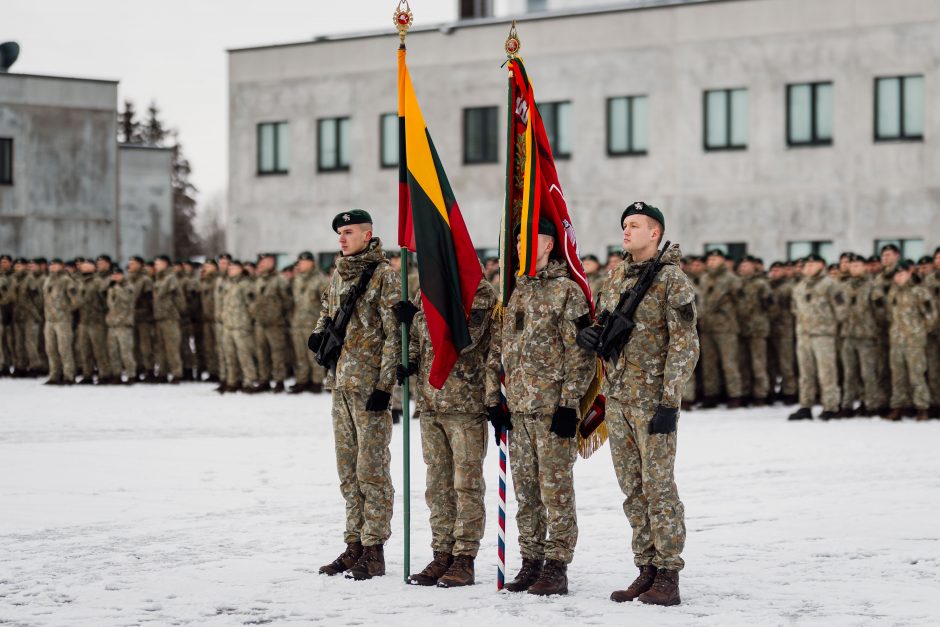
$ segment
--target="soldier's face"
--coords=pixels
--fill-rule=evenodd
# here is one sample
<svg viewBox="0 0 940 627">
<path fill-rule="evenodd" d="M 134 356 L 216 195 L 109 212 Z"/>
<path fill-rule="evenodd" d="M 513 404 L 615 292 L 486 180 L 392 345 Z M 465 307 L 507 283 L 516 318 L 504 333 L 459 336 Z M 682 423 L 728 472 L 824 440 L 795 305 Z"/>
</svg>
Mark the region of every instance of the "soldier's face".
<svg viewBox="0 0 940 627">
<path fill-rule="evenodd" d="M 850 260 L 846 257 L 842 257 L 839 261 L 839 271 L 843 273 L 849 272 Z"/>
<path fill-rule="evenodd" d="M 228 269 L 228 277 L 234 277 L 239 276 L 243 271 L 243 267 L 236 265 L 230 265 Z"/>
<path fill-rule="evenodd" d="M 49 267 L 50 272 L 54 273 L 58 273 L 62 271 L 64 266 L 60 263 L 52 263 Z"/>
<path fill-rule="evenodd" d="M 626 217 L 623 223 L 623 246 L 625 251 L 632 253 L 640 252 L 646 250 L 652 245 L 658 243 L 657 240 L 661 232 L 658 223 L 645 216 L 633 215 Z"/>
<path fill-rule="evenodd" d="M 270 257 L 264 257 L 259 260 L 257 267 L 260 272 L 267 272 L 274 268 L 274 258 Z"/>
<path fill-rule="evenodd" d="M 586 273 L 590 274 L 598 272 L 600 268 L 600 264 L 592 259 L 588 259 L 583 262 L 583 267 Z"/>
<path fill-rule="evenodd" d="M 881 261 L 882 265 L 890 267 L 894 265 L 898 262 L 900 255 L 892 250 L 888 249 L 884 249 L 881 254 Z"/>
<path fill-rule="evenodd" d="M 202 266 L 201 272 L 202 276 L 209 276 L 214 275 L 218 271 L 217 267 L 213 264 L 206 264 Z"/>
<path fill-rule="evenodd" d="M 906 284 L 910 280 L 911 276 L 911 272 L 908 270 L 898 270 L 894 275 L 893 279 L 895 284 L 902 286 Z"/>
<path fill-rule="evenodd" d="M 154 260 L 154 268 L 158 273 L 164 270 L 168 267 L 168 263 L 164 260 L 160 259 Z"/>
<path fill-rule="evenodd" d="M 141 266 L 140 262 L 132 259 L 128 263 L 128 270 L 131 272 L 137 272 L 140 270 Z"/>
<path fill-rule="evenodd" d="M 754 264 L 751 262 L 744 261 L 739 264 L 738 271 L 741 276 L 751 276 L 754 272 Z"/>
<path fill-rule="evenodd" d="M 119 273 L 113 273 L 110 278 L 111 278 L 111 281 L 118 283 L 122 282 L 124 279 L 124 275 Z"/>
<path fill-rule="evenodd" d="M 713 270 L 718 268 L 724 264 L 724 258 L 719 255 L 715 254 L 710 256 L 706 260 L 706 265 L 708 269 Z"/>
<path fill-rule="evenodd" d="M 230 265 L 229 260 L 225 258 L 221 258 L 218 263 L 220 271 L 226 274 Z"/>
<path fill-rule="evenodd" d="M 848 264 L 849 266 L 849 272 L 852 277 L 861 277 L 867 275 L 867 268 L 865 262 L 861 261 L 853 261 Z"/>
<path fill-rule="evenodd" d="M 934 257 L 934 268 L 938 270 L 940 270 L 940 252 L 938 252 Z"/>
<path fill-rule="evenodd" d="M 102 259 L 98 259 L 95 264 L 96 270 L 99 272 L 105 272 L 109 270 L 111 265 L 109 261 Z"/>
<path fill-rule="evenodd" d="M 12 264 L 11 260 L 5 258 L 1 260 L 0 261 L 0 271 L 8 271 L 12 266 Z"/>
<path fill-rule="evenodd" d="M 84 261 L 80 267 L 80 271 L 85 274 L 89 274 L 95 272 L 95 264 L 90 261 Z"/>
<path fill-rule="evenodd" d="M 356 224 L 358 225 L 341 226 L 338 230 L 339 238 L 338 240 L 342 255 L 347 256 L 359 253 L 364 249 L 372 237 L 372 224 Z"/>
<path fill-rule="evenodd" d="M 313 268 L 314 262 L 311 260 L 303 259 L 297 262 L 297 270 L 301 272 L 308 272 Z"/>
<path fill-rule="evenodd" d="M 393 257 L 389 260 L 392 267 L 392 268 L 396 270 L 400 270 L 401 266 L 401 261 L 400 257 Z"/>
<path fill-rule="evenodd" d="M 802 270 L 802 274 L 807 277 L 814 276 L 823 270 L 824 266 L 823 262 L 815 261 L 808 261 L 803 264 Z"/>
</svg>

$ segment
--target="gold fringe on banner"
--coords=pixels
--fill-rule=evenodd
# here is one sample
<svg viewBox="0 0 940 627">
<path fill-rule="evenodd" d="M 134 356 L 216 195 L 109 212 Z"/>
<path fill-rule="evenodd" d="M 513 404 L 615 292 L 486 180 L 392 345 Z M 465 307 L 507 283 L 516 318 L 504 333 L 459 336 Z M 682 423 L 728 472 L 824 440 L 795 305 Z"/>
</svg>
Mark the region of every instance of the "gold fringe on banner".
<svg viewBox="0 0 940 627">
<path fill-rule="evenodd" d="M 588 459 L 593 453 L 601 448 L 608 439 L 608 432 L 605 420 L 586 437 L 581 435 L 580 424 L 577 431 L 579 455 L 584 459 Z M 590 410 L 600 392 L 600 382 L 603 375 L 603 366 L 599 357 L 596 361 L 596 372 L 580 404 L 580 416 L 585 417 Z"/>
</svg>

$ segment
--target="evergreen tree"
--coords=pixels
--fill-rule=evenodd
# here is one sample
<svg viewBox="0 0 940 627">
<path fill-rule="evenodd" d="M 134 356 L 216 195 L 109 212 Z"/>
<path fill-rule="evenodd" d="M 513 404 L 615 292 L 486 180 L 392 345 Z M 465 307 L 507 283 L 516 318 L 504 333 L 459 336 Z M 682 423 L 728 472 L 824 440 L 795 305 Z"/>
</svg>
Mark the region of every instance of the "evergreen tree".
<svg viewBox="0 0 940 627">
<path fill-rule="evenodd" d="M 133 101 L 125 98 L 123 110 L 119 112 L 117 122 L 117 139 L 119 143 L 135 144 L 142 142 L 142 130 Z"/>
</svg>

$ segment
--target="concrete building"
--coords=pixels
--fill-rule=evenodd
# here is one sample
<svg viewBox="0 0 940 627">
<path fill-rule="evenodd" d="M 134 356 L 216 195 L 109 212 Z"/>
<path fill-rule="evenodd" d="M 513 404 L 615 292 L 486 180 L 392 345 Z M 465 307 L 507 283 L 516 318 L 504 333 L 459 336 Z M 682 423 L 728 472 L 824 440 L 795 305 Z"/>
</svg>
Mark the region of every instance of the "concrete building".
<svg viewBox="0 0 940 627">
<path fill-rule="evenodd" d="M 111 81 L 0 72 L 0 252 L 29 257 L 109 254 L 121 260 L 131 254 L 153 255 L 172 250 L 172 202 L 170 150 L 142 148 L 116 144 L 117 82 Z"/>
<path fill-rule="evenodd" d="M 503 0 L 495 6 L 496 15 L 423 28 L 419 8 L 408 41 L 408 65 L 426 120 L 477 247 L 496 247 L 504 195 L 506 91 L 503 45 L 512 15 L 516 11 L 524 59 L 554 145 L 561 179 L 583 253 L 620 249 L 619 215 L 626 203 L 642 199 L 663 208 L 668 220 L 666 236 L 693 254 L 715 247 L 777 259 L 818 251 L 832 260 L 842 249 L 871 254 L 883 241 L 897 241 L 911 258 L 940 245 L 940 19 L 940 3 L 933 0 L 709 0 L 652 0 L 572 9 L 572 2 Z M 293 254 L 306 248 L 328 254 L 337 248 L 328 224 L 335 213 L 352 206 L 370 209 L 389 248 L 396 242 L 397 169 L 393 114 L 396 110 L 396 33 L 389 31 L 235 50 L 229 52 L 229 245 L 238 256 L 271 249 Z M 491 15 L 494 6 L 485 2 L 474 6 Z"/>
</svg>

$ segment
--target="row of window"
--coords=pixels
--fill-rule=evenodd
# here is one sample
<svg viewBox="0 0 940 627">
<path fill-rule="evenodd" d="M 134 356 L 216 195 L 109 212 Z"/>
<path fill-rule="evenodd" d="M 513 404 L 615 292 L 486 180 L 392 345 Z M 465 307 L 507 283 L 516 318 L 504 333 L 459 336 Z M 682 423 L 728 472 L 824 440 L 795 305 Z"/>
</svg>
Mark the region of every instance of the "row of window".
<svg viewBox="0 0 940 627">
<path fill-rule="evenodd" d="M 806 241 L 792 241 L 787 243 L 787 259 L 792 261 L 813 254 L 818 254 L 831 264 L 839 260 L 832 240 L 808 240 Z M 898 247 L 902 259 L 918 259 L 925 254 L 924 239 L 879 239 L 874 241 L 873 254 L 879 254 L 884 245 L 893 245 Z M 719 250 L 729 258 L 737 261 L 743 258 L 747 253 L 747 244 L 742 242 L 729 242 L 725 243 L 707 243 L 704 248 L 706 253 L 712 250 Z M 619 251 L 620 247 L 611 247 L 611 250 L 615 249 Z"/>
<path fill-rule="evenodd" d="M 881 77 L 875 80 L 875 104 L 874 137 L 876 141 L 922 140 L 924 131 L 924 80 L 922 75 Z M 832 145 L 833 141 L 833 82 L 813 82 L 788 85 L 786 91 L 786 140 L 789 147 Z M 744 88 L 707 90 L 703 94 L 704 146 L 705 151 L 742 150 L 748 146 L 748 90 Z M 649 98 L 646 94 L 608 98 L 606 114 L 606 146 L 608 155 L 646 155 L 648 151 L 648 120 Z M 463 110 L 463 163 L 468 164 L 495 163 L 499 160 L 498 106 L 467 108 Z M 317 169 L 322 172 L 345 171 L 350 167 L 349 117 L 321 118 L 317 122 Z M 258 125 L 258 174 L 286 174 L 289 169 L 289 143 L 287 122 L 266 122 Z M 555 157 L 564 160 L 572 155 L 572 102 L 540 102 L 539 108 Z M 389 168 L 398 166 L 398 114 L 390 113 L 380 116 L 380 166 Z"/>
<path fill-rule="evenodd" d="M 13 182 L 13 138 L 8 138 L 0 137 L 0 185 L 11 185 Z"/>
</svg>

